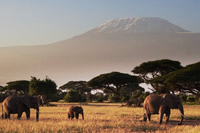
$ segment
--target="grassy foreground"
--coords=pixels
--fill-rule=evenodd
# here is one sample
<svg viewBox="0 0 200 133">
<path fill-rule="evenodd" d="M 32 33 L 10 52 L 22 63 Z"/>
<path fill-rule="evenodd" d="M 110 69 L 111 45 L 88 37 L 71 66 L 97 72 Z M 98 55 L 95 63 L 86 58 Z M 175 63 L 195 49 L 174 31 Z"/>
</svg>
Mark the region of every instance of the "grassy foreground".
<svg viewBox="0 0 200 133">
<path fill-rule="evenodd" d="M 177 125 L 180 119 L 180 115 L 178 110 L 172 110 L 170 120 L 166 126 L 165 122 L 160 125 L 159 122 L 159 116 L 157 115 L 152 116 L 152 121 L 146 123 L 142 121 L 143 117 L 143 108 L 124 107 L 120 107 L 120 104 L 100 103 L 90 103 L 82 106 L 84 110 L 85 116 L 85 120 L 82 120 L 82 117 L 80 116 L 79 120 L 68 120 L 67 118 L 66 111 L 69 104 L 64 104 L 54 103 L 58 106 L 46 107 L 40 107 L 40 121 L 36 123 L 35 116 L 35 110 L 31 110 L 31 120 L 26 120 L 24 113 L 21 120 L 17 120 L 15 115 L 11 115 L 11 120 L 0 120 L 0 132 L 8 132 L 13 133 L 11 132 L 29 133 L 29 132 L 33 133 L 37 132 L 42 133 L 51 133 L 74 132 L 79 132 L 77 133 L 87 132 L 91 133 L 96 132 L 122 133 L 136 132 L 140 132 L 175 133 L 179 132 L 182 133 L 200 133 L 200 106 L 194 105 L 190 105 L 184 106 L 185 114 L 185 120 L 182 126 Z"/>
</svg>

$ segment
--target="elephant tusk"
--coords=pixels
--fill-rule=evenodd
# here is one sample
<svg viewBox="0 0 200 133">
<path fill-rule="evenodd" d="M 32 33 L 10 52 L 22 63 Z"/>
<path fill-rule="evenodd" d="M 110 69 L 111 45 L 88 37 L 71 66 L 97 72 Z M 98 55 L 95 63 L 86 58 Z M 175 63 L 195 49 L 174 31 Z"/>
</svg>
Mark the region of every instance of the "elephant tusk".
<svg viewBox="0 0 200 133">
<path fill-rule="evenodd" d="M 182 107 L 179 106 L 178 109 L 179 107 L 179 112 L 181 113 L 181 117 L 185 118 L 184 117 L 186 116 L 184 116 Z"/>
<path fill-rule="evenodd" d="M 181 111 L 180 114 L 181 112 L 181 117 L 185 118 L 183 117 L 185 117 L 183 113 Z"/>
<path fill-rule="evenodd" d="M 181 116 L 184 118 L 185 117 L 181 112 Z"/>
</svg>

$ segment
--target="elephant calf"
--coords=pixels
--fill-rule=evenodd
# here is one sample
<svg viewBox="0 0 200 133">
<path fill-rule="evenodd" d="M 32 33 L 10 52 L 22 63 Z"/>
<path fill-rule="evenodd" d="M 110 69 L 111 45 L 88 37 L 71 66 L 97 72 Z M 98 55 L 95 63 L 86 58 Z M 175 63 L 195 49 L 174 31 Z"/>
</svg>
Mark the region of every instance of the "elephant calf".
<svg viewBox="0 0 200 133">
<path fill-rule="evenodd" d="M 81 106 L 69 106 L 69 107 L 67 111 L 68 119 L 73 119 L 75 115 L 76 119 L 80 118 L 79 117 L 79 114 L 83 115 L 82 116 L 83 121 L 84 120 L 84 116 L 83 109 Z"/>
</svg>

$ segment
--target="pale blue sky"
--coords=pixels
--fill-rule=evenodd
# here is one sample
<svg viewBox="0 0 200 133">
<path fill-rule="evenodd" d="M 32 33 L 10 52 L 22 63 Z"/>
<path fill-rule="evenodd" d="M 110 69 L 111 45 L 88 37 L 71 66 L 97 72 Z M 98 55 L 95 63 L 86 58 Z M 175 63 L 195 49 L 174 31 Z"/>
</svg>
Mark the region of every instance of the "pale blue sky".
<svg viewBox="0 0 200 133">
<path fill-rule="evenodd" d="M 47 44 L 67 39 L 74 36 L 85 32 L 103 23 L 108 20 L 116 18 L 139 17 L 159 17 L 167 20 L 187 30 L 194 32 L 200 32 L 200 0 L 0 0 L 0 46 L 23 45 L 32 45 Z"/>
</svg>

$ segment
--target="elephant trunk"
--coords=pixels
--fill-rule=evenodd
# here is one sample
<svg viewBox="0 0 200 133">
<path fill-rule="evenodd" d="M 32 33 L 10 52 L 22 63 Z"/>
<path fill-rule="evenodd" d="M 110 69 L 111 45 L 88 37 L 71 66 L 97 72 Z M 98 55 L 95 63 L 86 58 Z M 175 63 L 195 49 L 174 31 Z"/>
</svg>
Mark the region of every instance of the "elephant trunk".
<svg viewBox="0 0 200 133">
<path fill-rule="evenodd" d="M 84 113 L 82 111 L 82 120 L 84 120 Z"/>
<path fill-rule="evenodd" d="M 184 112 L 183 105 L 181 103 L 178 107 L 181 114 L 181 119 L 180 123 L 177 124 L 180 125 L 181 125 L 183 121 L 184 117 Z"/>
<path fill-rule="evenodd" d="M 39 108 L 40 107 L 36 108 L 36 120 L 39 121 Z"/>
</svg>

